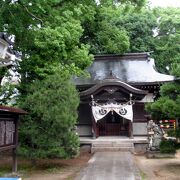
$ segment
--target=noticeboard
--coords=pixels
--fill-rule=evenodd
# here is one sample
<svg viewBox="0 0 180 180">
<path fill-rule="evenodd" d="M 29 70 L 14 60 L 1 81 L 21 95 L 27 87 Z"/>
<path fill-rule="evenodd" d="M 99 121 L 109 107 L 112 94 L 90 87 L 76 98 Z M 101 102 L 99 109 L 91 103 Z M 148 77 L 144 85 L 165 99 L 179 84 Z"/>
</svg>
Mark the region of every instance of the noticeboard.
<svg viewBox="0 0 180 180">
<path fill-rule="evenodd" d="M 15 133 L 16 127 L 15 120 L 0 120 L 0 149 L 3 149 L 1 148 L 6 149 L 7 147 L 7 149 L 11 147 L 12 149 L 14 145 L 15 147 L 16 145 L 16 141 L 15 137 L 16 131 Z"/>
<path fill-rule="evenodd" d="M 27 112 L 21 109 L 13 107 L 6 106 L 0 105 L 0 151 L 12 150 L 12 171 L 15 172 L 17 171 L 17 158 L 16 153 L 18 142 L 18 127 L 19 115 L 23 115 L 27 114 Z"/>
</svg>

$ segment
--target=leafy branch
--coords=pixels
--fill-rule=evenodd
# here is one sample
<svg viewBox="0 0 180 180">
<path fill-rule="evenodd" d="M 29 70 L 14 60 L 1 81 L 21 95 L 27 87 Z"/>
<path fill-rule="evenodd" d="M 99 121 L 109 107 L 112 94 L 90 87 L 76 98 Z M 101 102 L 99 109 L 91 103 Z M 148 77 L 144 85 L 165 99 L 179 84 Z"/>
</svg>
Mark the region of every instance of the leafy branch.
<svg viewBox="0 0 180 180">
<path fill-rule="evenodd" d="M 41 19 L 29 11 L 29 9 L 20 1 L 22 0 L 18 0 L 18 2 L 30 16 L 35 19 L 39 21 L 40 21 L 40 22 L 42 26 L 43 22 L 42 19 Z"/>
</svg>

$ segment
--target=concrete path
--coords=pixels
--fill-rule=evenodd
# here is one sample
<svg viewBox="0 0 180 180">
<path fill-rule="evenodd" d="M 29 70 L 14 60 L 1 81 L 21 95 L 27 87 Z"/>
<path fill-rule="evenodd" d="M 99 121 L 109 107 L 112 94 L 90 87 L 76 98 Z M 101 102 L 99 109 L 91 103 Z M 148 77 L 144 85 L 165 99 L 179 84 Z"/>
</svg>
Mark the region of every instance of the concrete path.
<svg viewBox="0 0 180 180">
<path fill-rule="evenodd" d="M 85 169 L 80 172 L 79 176 L 74 179 L 76 180 L 141 180 L 138 169 L 135 167 L 134 163 L 134 159 L 133 155 L 129 152 L 96 152 L 90 160 L 89 159 L 88 165 Z"/>
</svg>

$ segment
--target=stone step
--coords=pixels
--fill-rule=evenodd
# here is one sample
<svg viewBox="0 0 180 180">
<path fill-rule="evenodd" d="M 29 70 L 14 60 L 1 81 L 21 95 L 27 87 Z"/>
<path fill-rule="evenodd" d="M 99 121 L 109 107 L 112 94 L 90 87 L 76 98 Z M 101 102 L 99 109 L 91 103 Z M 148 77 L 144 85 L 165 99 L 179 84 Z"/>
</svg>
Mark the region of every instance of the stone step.
<svg viewBox="0 0 180 180">
<path fill-rule="evenodd" d="M 134 152 L 134 145 L 133 143 L 117 142 L 93 142 L 91 148 L 91 152 L 107 151 L 127 151 Z"/>
<path fill-rule="evenodd" d="M 134 144 L 133 143 L 129 143 L 115 142 L 93 142 L 92 145 L 92 147 L 134 147 Z"/>
<path fill-rule="evenodd" d="M 134 148 L 130 147 L 92 147 L 91 149 L 91 153 L 98 152 L 107 152 L 105 151 L 110 152 L 117 152 L 118 151 L 123 152 L 127 152 L 128 151 L 132 153 L 134 152 Z"/>
<path fill-rule="evenodd" d="M 118 148 L 125 147 L 132 148 L 135 146 L 132 144 L 115 144 L 109 145 L 111 144 L 92 144 L 92 147 L 120 147 Z"/>
</svg>

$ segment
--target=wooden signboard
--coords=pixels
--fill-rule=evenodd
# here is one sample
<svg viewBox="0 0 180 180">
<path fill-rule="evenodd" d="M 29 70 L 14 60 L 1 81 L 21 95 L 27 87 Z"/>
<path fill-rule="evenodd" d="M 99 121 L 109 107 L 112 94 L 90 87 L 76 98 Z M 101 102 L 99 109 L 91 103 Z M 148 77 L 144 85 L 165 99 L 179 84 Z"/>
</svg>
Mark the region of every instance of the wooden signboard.
<svg viewBox="0 0 180 180">
<path fill-rule="evenodd" d="M 12 171 L 15 172 L 17 171 L 17 164 L 16 151 L 18 143 L 18 123 L 19 115 L 27 114 L 28 113 L 20 109 L 12 107 L 4 106 L 0 106 L 0 151 L 12 150 Z"/>
<path fill-rule="evenodd" d="M 16 146 L 16 139 L 15 137 L 16 133 L 15 129 L 16 131 L 16 124 L 15 120 L 7 120 L 9 121 L 4 120 L 0 120 L 0 149 L 5 149 L 3 150 L 11 148 L 14 146 Z"/>
</svg>

